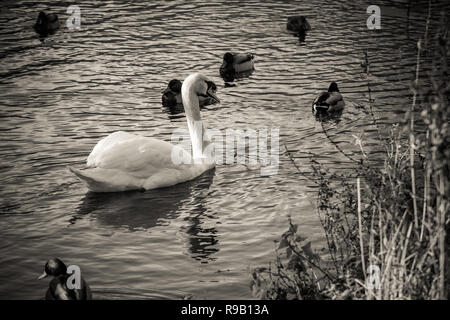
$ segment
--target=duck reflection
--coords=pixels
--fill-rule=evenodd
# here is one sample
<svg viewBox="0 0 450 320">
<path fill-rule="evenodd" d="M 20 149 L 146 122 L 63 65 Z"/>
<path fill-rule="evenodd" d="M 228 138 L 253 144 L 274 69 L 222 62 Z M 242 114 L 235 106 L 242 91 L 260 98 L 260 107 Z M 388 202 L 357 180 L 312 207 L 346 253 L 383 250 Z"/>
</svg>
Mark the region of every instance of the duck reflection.
<svg viewBox="0 0 450 320">
<path fill-rule="evenodd" d="M 325 123 L 333 123 L 337 124 L 341 122 L 341 118 L 343 114 L 343 110 L 340 110 L 338 111 L 326 113 L 319 113 L 313 114 L 315 117 L 316 121 L 322 122 Z"/>
<path fill-rule="evenodd" d="M 294 34 L 298 39 L 300 44 L 301 44 L 305 43 L 306 39 L 306 32 L 300 32 L 296 34 Z"/>
<path fill-rule="evenodd" d="M 185 113 L 184 106 L 181 104 L 177 104 L 175 105 L 167 106 L 163 106 L 162 111 L 168 114 L 168 118 L 172 120 L 180 119 L 185 117 Z M 203 110 L 213 111 L 218 109 L 220 108 L 212 105 L 206 106 L 204 106 L 200 105 L 200 109 Z"/>
<path fill-rule="evenodd" d="M 227 85 L 227 82 L 233 82 L 233 81 L 245 78 L 248 78 L 254 71 L 254 69 L 250 70 L 242 72 L 237 72 L 221 73 L 221 76 L 225 82 L 225 87 L 232 86 L 233 85 Z"/>
<path fill-rule="evenodd" d="M 85 196 L 76 213 L 69 222 L 74 224 L 88 215 L 97 222 L 103 225 L 117 229 L 126 228 L 133 232 L 151 229 L 156 226 L 164 224 L 169 220 L 179 217 L 182 212 L 189 212 L 188 216 L 183 220 L 187 223 L 180 228 L 187 235 L 188 249 L 191 257 L 204 263 L 213 260 L 210 255 L 219 251 L 217 238 L 218 232 L 214 227 L 208 228 L 203 227 L 209 220 L 214 219 L 214 215 L 206 215 L 206 199 L 209 193 L 209 188 L 212 183 L 215 169 L 206 172 L 196 179 L 167 188 L 151 190 L 145 192 L 135 191 L 116 193 L 96 193 L 88 192 Z"/>
<path fill-rule="evenodd" d="M 181 104 L 177 104 L 173 105 L 163 105 L 163 111 L 167 113 L 169 115 L 169 119 L 179 119 L 184 117 L 184 106 Z"/>
</svg>

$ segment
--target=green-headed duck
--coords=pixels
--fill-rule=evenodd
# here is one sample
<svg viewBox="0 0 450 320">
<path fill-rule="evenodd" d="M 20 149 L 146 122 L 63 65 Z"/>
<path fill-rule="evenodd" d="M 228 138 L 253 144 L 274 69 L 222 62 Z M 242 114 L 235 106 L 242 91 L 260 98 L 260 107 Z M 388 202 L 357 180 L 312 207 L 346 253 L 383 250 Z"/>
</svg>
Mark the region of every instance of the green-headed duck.
<svg viewBox="0 0 450 320">
<path fill-rule="evenodd" d="M 41 11 L 38 16 L 37 20 L 34 26 L 35 31 L 40 35 L 43 36 L 47 36 L 47 35 L 55 33 L 55 31 L 59 29 L 60 25 L 58 18 L 56 14 L 50 13 L 46 14 L 45 12 Z"/>
<path fill-rule="evenodd" d="M 288 30 L 295 33 L 298 37 L 301 43 L 305 41 L 307 32 L 311 30 L 311 26 L 310 25 L 304 16 L 294 16 L 292 17 L 288 17 L 287 26 L 287 30 Z"/>
<path fill-rule="evenodd" d="M 172 79 L 169 83 L 167 88 L 163 92 L 162 98 L 162 102 L 163 106 L 168 107 L 173 107 L 177 105 L 182 105 L 182 98 L 181 94 L 182 82 L 177 79 Z M 199 96 L 199 106 L 202 107 L 213 104 L 217 103 L 217 101 L 208 96 L 207 97 Z M 214 93 L 218 90 L 215 84 L 211 82 L 211 89 Z"/>
<path fill-rule="evenodd" d="M 49 287 L 47 291 L 45 296 L 46 300 L 92 300 L 92 295 L 89 286 L 81 276 L 80 289 L 69 289 L 67 286 L 67 281 L 70 276 L 67 272 L 67 267 L 60 259 L 56 258 L 52 258 L 45 263 L 45 268 L 43 274 L 38 278 L 39 280 L 47 277 L 48 276 L 52 276 L 53 278 L 49 284 Z"/>
<path fill-rule="evenodd" d="M 311 30 L 311 26 L 310 25 L 304 16 L 294 16 L 292 17 L 288 17 L 287 26 L 287 30 L 292 31 L 297 33 L 300 32 L 306 32 Z"/>
<path fill-rule="evenodd" d="M 225 78 L 227 78 L 231 75 L 248 72 L 254 70 L 254 55 L 249 53 L 247 54 L 241 54 L 228 52 L 223 55 L 223 62 L 220 68 L 220 75 Z"/>
<path fill-rule="evenodd" d="M 320 93 L 314 101 L 312 106 L 312 110 L 315 115 L 321 113 L 328 113 L 337 111 L 341 111 L 344 107 L 345 103 L 336 83 L 337 82 L 332 82 L 329 87 L 327 92 Z"/>
</svg>

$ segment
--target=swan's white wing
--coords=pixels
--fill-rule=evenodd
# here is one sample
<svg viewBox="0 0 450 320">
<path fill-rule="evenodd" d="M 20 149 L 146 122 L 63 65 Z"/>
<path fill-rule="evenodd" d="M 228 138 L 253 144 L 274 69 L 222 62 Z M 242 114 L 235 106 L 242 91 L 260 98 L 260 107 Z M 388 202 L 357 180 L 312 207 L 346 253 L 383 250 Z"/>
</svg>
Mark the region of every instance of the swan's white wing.
<svg viewBox="0 0 450 320">
<path fill-rule="evenodd" d="M 96 167 L 97 158 L 104 152 L 115 145 L 126 141 L 135 139 L 137 137 L 136 135 L 121 131 L 117 131 L 109 135 L 98 142 L 90 154 L 87 159 L 87 167 Z"/>
<path fill-rule="evenodd" d="M 191 157 L 186 151 L 167 142 L 152 138 L 139 136 L 124 132 L 116 132 L 101 140 L 95 147 L 88 158 L 87 165 L 91 167 L 120 170 L 136 177 L 148 177 L 156 173 L 162 169 L 168 169 L 172 168 L 179 169 L 180 165 L 172 162 L 172 154 L 173 148 L 179 148 L 178 152 L 183 152 L 184 157 Z"/>
<path fill-rule="evenodd" d="M 124 132 L 115 132 L 102 140 L 96 145 L 88 158 L 88 168 L 83 170 L 69 168 L 72 172 L 87 183 L 89 190 L 97 192 L 110 192 L 141 189 L 147 190 L 156 188 L 164 187 L 191 180 L 210 168 L 214 167 L 214 163 L 193 164 L 191 155 L 181 147 L 157 139 L 139 136 Z M 171 156 L 175 153 L 186 161 L 181 164 L 173 161 Z"/>
</svg>

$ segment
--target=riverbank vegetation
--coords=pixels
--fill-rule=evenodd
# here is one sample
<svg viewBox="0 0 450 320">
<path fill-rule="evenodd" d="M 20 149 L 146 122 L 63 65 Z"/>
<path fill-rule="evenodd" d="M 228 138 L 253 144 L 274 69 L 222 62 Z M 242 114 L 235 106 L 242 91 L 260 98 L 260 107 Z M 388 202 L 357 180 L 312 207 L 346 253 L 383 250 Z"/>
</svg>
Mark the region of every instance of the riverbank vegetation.
<svg viewBox="0 0 450 320">
<path fill-rule="evenodd" d="M 309 241 L 299 234 L 297 226 L 289 220 L 289 227 L 277 243 L 276 260 L 267 267 L 254 269 L 251 286 L 255 298 L 268 299 L 446 299 L 448 295 L 448 233 L 450 140 L 449 119 L 450 88 L 448 62 L 449 41 L 447 20 L 433 39 L 427 39 L 427 34 L 417 42 L 417 59 L 415 71 L 415 80 L 411 85 L 411 106 L 403 122 L 388 128 L 379 128 L 372 111 L 373 121 L 379 131 L 379 138 L 384 154 L 384 161 L 375 166 L 368 162 L 363 149 L 352 173 L 340 174 L 331 172 L 317 162 L 311 159 L 319 189 L 317 201 L 318 214 L 325 233 L 327 247 L 324 253 L 313 250 Z M 421 75 L 421 62 L 432 61 L 431 71 Z"/>
</svg>

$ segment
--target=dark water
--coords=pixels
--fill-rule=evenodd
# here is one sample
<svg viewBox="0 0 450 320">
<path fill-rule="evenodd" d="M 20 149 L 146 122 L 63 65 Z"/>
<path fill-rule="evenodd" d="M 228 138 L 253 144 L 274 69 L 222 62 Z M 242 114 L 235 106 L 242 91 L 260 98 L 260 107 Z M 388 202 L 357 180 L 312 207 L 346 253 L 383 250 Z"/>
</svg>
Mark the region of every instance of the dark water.
<svg viewBox="0 0 450 320">
<path fill-rule="evenodd" d="M 353 163 L 338 151 L 335 144 L 351 156 L 362 157 L 354 137 L 363 134 L 364 152 L 375 159 L 379 151 L 376 130 L 369 115 L 367 81 L 371 85 L 374 113 L 382 127 L 402 118 L 411 101 L 409 87 L 415 65 L 416 42 L 425 30 L 427 4 L 413 3 L 408 24 L 406 3 L 381 1 L 382 29 L 375 31 L 366 28 L 368 1 L 326 2 L 241 2 L 223 1 L 78 1 L 81 11 L 81 30 L 71 31 L 64 27 L 68 2 L 2 1 L 0 15 L 0 156 L 0 298 L 38 299 L 43 297 L 47 283 L 35 281 L 48 257 L 57 256 L 69 264 L 78 264 L 97 298 L 179 298 L 190 296 L 201 299 L 251 299 L 249 287 L 250 269 L 266 264 L 274 257 L 274 242 L 286 228 L 289 215 L 317 249 L 323 245 L 323 234 L 315 212 L 315 184 L 309 180 L 312 156 L 332 170 L 351 168 Z M 259 170 L 241 165 L 222 165 L 193 181 L 165 189 L 117 194 L 92 194 L 67 170 L 67 166 L 81 167 L 97 141 L 112 132 L 122 130 L 169 141 L 173 129 L 187 127 L 183 117 L 171 117 L 161 105 L 161 93 L 171 78 L 181 79 L 194 72 L 202 72 L 216 82 L 222 103 L 201 111 L 208 128 L 227 129 L 280 128 L 280 166 L 277 176 L 262 177 Z M 331 80 L 337 81 L 348 105 L 341 117 L 320 124 L 311 113 L 311 104 L 317 93 L 327 88 Z M 225 51 L 252 52 L 255 56 L 255 71 L 250 77 L 237 81 L 235 87 L 226 87 L 218 72 Z M 41 42 L 31 28 L 42 8 L 59 14 L 63 29 Z M 306 15 L 312 27 L 304 44 L 285 30 L 286 17 L 297 14 Z M 367 78 L 360 65 L 366 49 L 369 53 L 372 74 Z M 438 23 L 443 6 L 433 4 L 430 33 Z M 285 152 L 285 145 L 295 158 L 296 165 L 306 174 L 300 176 Z M 333 142 L 327 139 L 323 127 Z"/>
</svg>

